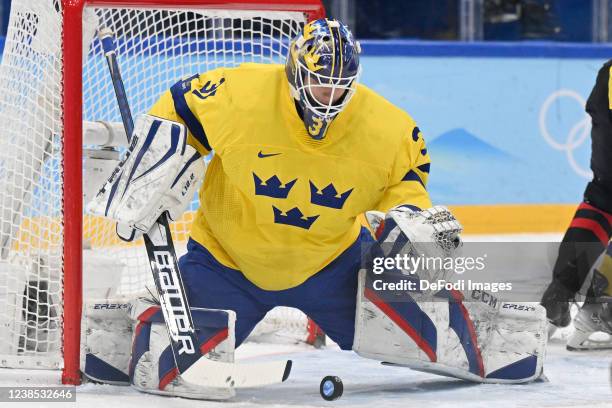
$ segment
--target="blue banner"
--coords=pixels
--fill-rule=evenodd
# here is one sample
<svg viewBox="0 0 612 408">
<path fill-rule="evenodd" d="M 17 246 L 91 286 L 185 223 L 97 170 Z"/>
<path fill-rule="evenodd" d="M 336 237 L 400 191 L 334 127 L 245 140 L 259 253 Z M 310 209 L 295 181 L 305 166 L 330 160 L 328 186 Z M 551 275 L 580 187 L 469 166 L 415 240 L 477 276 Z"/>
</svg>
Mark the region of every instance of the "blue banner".
<svg viewBox="0 0 612 408">
<path fill-rule="evenodd" d="M 363 66 L 362 82 L 408 112 L 416 121 L 425 136 L 432 160 L 430 181 L 428 187 L 434 202 L 439 204 L 578 203 L 590 176 L 590 119 L 584 111 L 585 102 L 594 84 L 597 72 L 606 59 L 599 57 L 600 50 L 591 46 L 583 48 L 595 50 L 596 56 L 588 55 L 572 58 L 562 55 L 545 58 L 516 56 L 518 45 L 512 49 L 513 57 L 488 57 L 482 53 L 474 58 L 465 58 L 454 55 L 429 57 L 415 56 L 373 56 L 369 52 L 362 58 Z"/>
</svg>

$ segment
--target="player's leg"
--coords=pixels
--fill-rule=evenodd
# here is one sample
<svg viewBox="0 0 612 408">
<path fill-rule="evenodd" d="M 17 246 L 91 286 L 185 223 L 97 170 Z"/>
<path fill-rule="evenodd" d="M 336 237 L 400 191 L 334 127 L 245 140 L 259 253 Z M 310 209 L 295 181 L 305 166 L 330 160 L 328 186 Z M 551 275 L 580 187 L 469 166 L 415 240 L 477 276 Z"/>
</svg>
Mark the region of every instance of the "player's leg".
<svg viewBox="0 0 612 408">
<path fill-rule="evenodd" d="M 368 230 L 363 228 L 356 241 L 333 261 L 320 271 L 302 284 L 295 288 L 277 292 L 277 298 L 280 305 L 298 308 L 316 322 L 326 334 L 344 350 L 350 350 L 353 344 L 358 273 L 360 268 L 362 251 L 369 247 L 373 240 Z"/>
<path fill-rule="evenodd" d="M 235 335 L 237 347 L 243 342 L 256 325 L 274 305 L 271 293 L 258 288 L 246 279 L 239 271 L 226 267 L 218 262 L 209 251 L 197 242 L 190 240 L 187 247 L 188 251 L 179 261 L 179 265 L 183 279 L 190 307 L 231 310 L 236 313 Z"/>
<path fill-rule="evenodd" d="M 208 250 L 193 240 L 189 240 L 187 247 L 187 253 L 179 259 L 179 266 L 199 343 L 198 347 L 203 354 L 213 353 L 215 361 L 230 363 L 234 361 L 234 349 L 242 343 L 257 324 L 274 305 L 273 293 L 264 291 L 256 287 L 243 276 L 241 272 L 224 266 L 216 260 Z M 224 399 L 234 394 L 232 388 L 219 388 L 195 386 L 178 374 L 173 356 L 168 345 L 167 330 L 158 307 L 140 299 L 132 306 L 131 316 L 138 325 L 134 334 L 130 372 L 131 384 L 140 391 L 201 399 Z"/>
<path fill-rule="evenodd" d="M 567 344 L 567 349 L 572 350 L 607 349 L 612 347 L 612 241 L 610 241 L 605 253 L 593 272 L 593 283 L 591 287 L 592 297 L 588 298 L 574 319 L 574 330 L 568 339 Z M 607 338 L 597 338 L 591 335 L 597 332 L 602 332 L 608 334 Z"/>
<path fill-rule="evenodd" d="M 556 326 L 561 327 L 567 326 L 570 321 L 569 304 L 584 283 L 592 267 L 604 249 L 612 231 L 612 211 L 600 204 L 612 199 L 612 193 L 594 180 L 587 186 L 584 202 L 580 204 L 568 229 L 560 245 L 558 256 L 553 269 L 553 279 L 544 294 L 541 303 L 547 310 L 547 316 L 550 322 Z"/>
<path fill-rule="evenodd" d="M 562 328 L 570 323 L 569 303 L 580 289 L 593 265 L 605 247 L 612 233 L 612 152 L 612 123 L 609 106 L 608 85 L 612 62 L 608 62 L 599 71 L 595 85 L 588 99 L 586 109 L 592 119 L 592 146 L 591 167 L 594 173 L 594 179 L 588 184 L 584 194 L 584 200 L 578 208 L 560 246 L 558 257 L 553 270 L 553 279 L 543 296 L 541 303 L 547 310 L 547 316 L 551 323 Z"/>
</svg>

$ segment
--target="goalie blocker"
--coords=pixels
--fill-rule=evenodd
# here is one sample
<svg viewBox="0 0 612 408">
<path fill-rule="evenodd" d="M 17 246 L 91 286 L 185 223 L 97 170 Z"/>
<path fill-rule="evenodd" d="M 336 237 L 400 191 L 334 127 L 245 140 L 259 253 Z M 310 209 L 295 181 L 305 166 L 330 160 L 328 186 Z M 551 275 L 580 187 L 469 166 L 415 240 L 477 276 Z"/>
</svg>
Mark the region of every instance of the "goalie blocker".
<svg viewBox="0 0 612 408">
<path fill-rule="evenodd" d="M 186 143 L 187 135 L 183 124 L 144 114 L 138 117 L 135 125 L 130 147 L 120 162 L 94 198 L 87 206 L 87 210 L 93 214 L 109 218 L 117 221 L 117 233 L 122 240 L 131 241 L 148 232 L 159 217 L 167 211 L 169 218 L 174 221 L 178 220 L 188 206 L 197 190 L 205 172 L 205 164 L 199 153 L 191 146 Z"/>
</svg>

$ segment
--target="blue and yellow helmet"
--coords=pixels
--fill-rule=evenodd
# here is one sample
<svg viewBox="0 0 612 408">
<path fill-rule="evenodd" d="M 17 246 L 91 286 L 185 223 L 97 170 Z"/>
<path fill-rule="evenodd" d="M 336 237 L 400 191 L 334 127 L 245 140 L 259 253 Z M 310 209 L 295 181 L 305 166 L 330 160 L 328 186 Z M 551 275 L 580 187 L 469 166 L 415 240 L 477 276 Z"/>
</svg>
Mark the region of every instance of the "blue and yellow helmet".
<svg viewBox="0 0 612 408">
<path fill-rule="evenodd" d="M 286 65 L 286 73 L 292 94 L 302 111 L 302 117 L 309 135 L 313 138 L 319 140 L 324 138 L 330 123 L 346 106 L 355 92 L 360 69 L 359 57 L 360 47 L 347 26 L 336 20 L 330 19 L 319 19 L 305 25 L 302 33 L 291 42 Z"/>
</svg>

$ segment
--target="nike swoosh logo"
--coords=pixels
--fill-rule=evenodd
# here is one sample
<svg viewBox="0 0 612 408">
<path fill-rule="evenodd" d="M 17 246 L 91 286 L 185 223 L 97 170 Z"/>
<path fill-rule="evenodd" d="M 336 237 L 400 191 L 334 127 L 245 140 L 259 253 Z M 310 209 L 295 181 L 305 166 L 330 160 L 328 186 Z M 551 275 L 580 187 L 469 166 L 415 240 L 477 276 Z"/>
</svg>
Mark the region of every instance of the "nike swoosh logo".
<svg viewBox="0 0 612 408">
<path fill-rule="evenodd" d="M 277 153 L 265 154 L 260 150 L 257 157 L 262 158 L 270 157 L 282 154 L 283 153 Z"/>
</svg>

